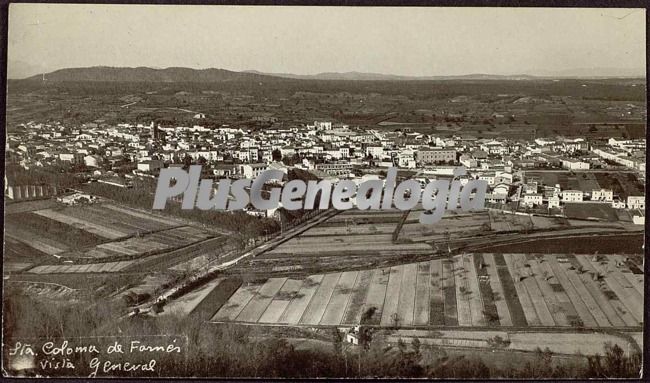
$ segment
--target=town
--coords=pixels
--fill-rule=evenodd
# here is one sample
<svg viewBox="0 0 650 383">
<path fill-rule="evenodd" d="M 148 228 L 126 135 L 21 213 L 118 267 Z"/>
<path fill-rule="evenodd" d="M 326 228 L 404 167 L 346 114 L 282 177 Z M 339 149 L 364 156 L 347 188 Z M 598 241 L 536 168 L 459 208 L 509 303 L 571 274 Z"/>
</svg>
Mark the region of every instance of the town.
<svg viewBox="0 0 650 383">
<path fill-rule="evenodd" d="M 643 375 L 644 355 L 647 116 L 646 11 L 632 8 L 298 6 L 31 4 L 9 5 L 5 134 L 3 290 L 3 374 L 10 377 L 190 378 L 281 378 L 556 379 L 638 378 Z"/>
<path fill-rule="evenodd" d="M 317 121 L 298 126 L 272 128 L 259 131 L 225 126 L 212 129 L 199 125 L 188 127 L 163 127 L 159 125 L 121 124 L 114 126 L 83 126 L 72 128 L 57 124 L 25 123 L 20 134 L 10 133 L 7 139 L 7 164 L 18 164 L 25 169 L 61 165 L 73 168 L 89 182 L 98 182 L 125 188 L 133 187 L 134 179 L 156 177 L 160 170 L 167 167 L 187 167 L 190 163 L 203 165 L 203 172 L 217 180 L 223 178 L 254 178 L 266 170 L 273 169 L 287 173 L 289 168 L 301 169 L 321 179 L 335 182 L 341 179 L 363 180 L 378 176 L 382 169 L 395 166 L 423 183 L 440 178 L 449 178 L 456 166 L 463 166 L 468 170 L 460 182 L 476 179 L 487 181 L 490 190 L 485 200 L 505 210 L 515 209 L 528 210 L 549 214 L 587 217 L 593 203 L 619 211 L 619 216 L 639 224 L 644 222 L 645 198 L 642 187 L 645 177 L 645 138 L 631 140 L 613 138 L 589 141 L 581 138 L 539 138 L 531 141 L 517 140 L 479 139 L 454 135 L 449 138 L 415 132 L 405 128 L 389 132 L 360 128 L 329 121 Z M 48 185 L 21 184 L 9 179 L 6 185 L 6 195 L 14 201 L 56 193 Z M 270 217 L 275 210 L 261 211 L 249 208 L 248 214 Z"/>
</svg>

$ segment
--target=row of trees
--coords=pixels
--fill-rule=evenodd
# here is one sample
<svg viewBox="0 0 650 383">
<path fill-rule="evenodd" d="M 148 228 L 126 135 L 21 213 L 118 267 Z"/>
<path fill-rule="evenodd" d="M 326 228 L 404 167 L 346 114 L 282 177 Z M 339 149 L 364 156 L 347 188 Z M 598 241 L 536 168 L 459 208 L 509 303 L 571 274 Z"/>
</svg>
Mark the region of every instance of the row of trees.
<svg viewBox="0 0 650 383">
<path fill-rule="evenodd" d="M 279 230 L 279 226 L 277 222 L 271 219 L 254 217 L 245 213 L 240 211 L 232 212 L 225 212 L 213 210 L 205 211 L 197 209 L 182 210 L 179 203 L 168 203 L 166 209 L 160 211 L 160 213 L 178 217 L 194 221 L 205 225 L 243 233 L 251 237 L 264 235 L 266 233 L 272 233 Z M 153 205 L 153 195 L 150 191 L 136 187 L 132 189 L 126 189 L 100 183 L 92 183 L 84 185 L 84 189 L 91 194 L 101 196 L 134 207 L 147 210 L 150 210 Z"/>
</svg>

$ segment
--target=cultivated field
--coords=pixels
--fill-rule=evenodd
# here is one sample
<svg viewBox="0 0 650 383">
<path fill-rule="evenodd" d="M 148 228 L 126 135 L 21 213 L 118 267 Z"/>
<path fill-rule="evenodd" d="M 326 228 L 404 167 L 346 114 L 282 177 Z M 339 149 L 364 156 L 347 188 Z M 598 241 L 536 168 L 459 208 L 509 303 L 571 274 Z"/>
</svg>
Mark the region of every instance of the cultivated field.
<svg viewBox="0 0 650 383">
<path fill-rule="evenodd" d="M 293 265 L 299 261 L 309 265 L 313 263 L 339 265 L 344 261 L 356 262 L 357 259 L 368 259 L 369 255 L 374 259 L 396 259 L 404 255 L 432 254 L 432 247 L 427 243 L 415 243 L 404 241 L 400 243 L 393 241 L 393 233 L 403 215 L 402 211 L 365 211 L 351 210 L 340 213 L 309 229 L 297 236 L 262 254 L 253 260 L 256 270 L 260 270 L 265 264 L 277 266 L 288 262 Z"/>
<path fill-rule="evenodd" d="M 51 201 L 31 201 L 24 203 L 13 203 L 11 211 L 6 215 L 6 244 L 4 264 L 6 271 L 12 272 L 27 271 L 38 274 L 53 273 L 114 272 L 122 271 L 138 259 L 167 250 L 180 248 L 215 236 L 197 227 L 187 226 L 181 222 L 109 203 L 105 203 L 82 206 L 64 207 Z"/>
<path fill-rule="evenodd" d="M 487 254 L 462 254 L 449 259 L 439 259 L 384 268 L 313 275 L 304 278 L 284 277 L 271 278 L 264 282 L 243 284 L 210 320 L 216 322 L 233 321 L 238 322 L 295 325 L 348 325 L 361 323 L 389 327 L 435 326 L 488 327 L 515 327 L 618 328 L 643 326 L 643 275 L 640 269 L 621 255 L 581 256 L 555 254 Z"/>
<path fill-rule="evenodd" d="M 73 273 L 77 272 L 98 273 L 123 271 L 127 267 L 140 264 L 147 261 L 147 255 L 157 252 L 187 246 L 210 237 L 206 232 L 194 227 L 185 226 L 171 229 L 141 237 L 135 237 L 120 241 L 105 243 L 92 248 L 84 252 L 79 252 L 74 255 L 67 253 L 65 255 L 75 256 L 77 261 L 84 261 L 84 263 L 71 265 L 70 264 L 42 265 L 29 269 L 28 272 L 41 274 L 46 273 Z M 195 254 L 190 249 L 187 254 Z M 176 261 L 181 261 L 185 259 L 179 257 Z"/>
<path fill-rule="evenodd" d="M 633 225 L 630 217 L 619 218 L 615 210 L 600 203 L 597 210 L 586 203 L 575 207 L 567 203 L 567 212 L 579 211 L 575 219 L 549 216 L 534 216 L 495 210 L 487 210 L 474 212 L 448 211 L 436 225 L 420 224 L 419 218 L 423 211 L 420 205 L 406 213 L 398 210 L 378 211 L 367 211 L 351 210 L 341 212 L 251 259 L 239 266 L 241 272 L 253 272 L 259 275 L 275 272 L 295 270 L 311 273 L 390 266 L 394 264 L 416 262 L 430 256 L 462 251 L 473 252 L 503 252 L 507 253 L 544 251 L 550 253 L 594 254 L 596 250 L 589 249 L 582 251 L 581 243 L 571 238 L 633 233 L 642 240 L 642 225 Z M 609 240 L 606 252 L 619 253 L 620 243 Z M 567 237 L 568 246 L 566 250 L 553 244 L 565 239 L 557 237 Z M 636 241 L 627 253 L 637 253 Z M 495 246 L 505 246 L 496 250 L 483 250 Z M 533 241 L 542 242 L 542 246 L 532 246 Z M 602 220 L 587 220 L 591 215 Z M 604 237 L 599 237 L 599 242 L 608 242 Z M 553 250 L 546 250 L 546 245 Z"/>
</svg>

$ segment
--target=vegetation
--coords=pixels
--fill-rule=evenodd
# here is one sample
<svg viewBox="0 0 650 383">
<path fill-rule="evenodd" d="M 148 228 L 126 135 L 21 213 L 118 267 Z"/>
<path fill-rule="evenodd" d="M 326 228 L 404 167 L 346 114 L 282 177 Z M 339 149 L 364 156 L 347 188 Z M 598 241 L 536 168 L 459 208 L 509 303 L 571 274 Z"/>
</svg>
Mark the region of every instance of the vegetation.
<svg viewBox="0 0 650 383">
<path fill-rule="evenodd" d="M 195 320 L 187 320 L 171 315 L 155 318 L 136 317 L 117 323 L 120 303 L 96 305 L 81 303 L 60 305 L 13 293 L 3 301 L 5 317 L 4 335 L 9 343 L 12 339 L 42 337 L 46 339 L 114 335 L 118 327 L 121 336 L 139 339 L 147 335 L 170 334 L 186 334 L 187 342 L 182 350 L 182 358 L 169 354 L 157 358 L 157 366 L 154 376 L 219 377 L 280 377 L 295 378 L 318 377 L 395 377 L 418 378 L 514 378 L 518 379 L 537 378 L 638 378 L 642 359 L 638 354 L 626 355 L 618 345 L 606 344 L 602 355 L 584 357 L 579 355 L 569 360 L 555 360 L 549 350 L 538 350 L 522 359 L 516 354 L 507 354 L 510 360 L 518 360 L 501 368 L 487 356 L 483 358 L 472 354 L 450 354 L 442 349 L 427 345 L 415 338 L 409 345 L 401 339 L 393 346 L 376 337 L 365 336 L 366 347 L 354 347 L 345 343 L 341 333 L 334 330 L 330 340 L 333 345 L 332 349 L 316 346 L 298 349 L 277 332 L 270 332 L 266 329 L 247 326 L 225 325 L 207 325 Z"/>
<path fill-rule="evenodd" d="M 264 235 L 266 233 L 272 233 L 279 230 L 279 225 L 275 220 L 255 217 L 240 211 L 234 212 L 226 212 L 213 210 L 205 211 L 197 209 L 187 210 L 182 210 L 179 203 L 170 202 L 165 209 L 160 211 L 161 214 L 169 215 L 197 222 L 209 226 L 242 233 L 248 238 Z M 153 194 L 146 190 L 137 188 L 131 189 L 121 188 L 100 183 L 91 183 L 84 185 L 84 189 L 91 194 L 100 196 L 140 209 L 151 210 L 153 203 Z"/>
<path fill-rule="evenodd" d="M 17 224 L 33 233 L 35 237 L 42 236 L 58 241 L 74 248 L 82 248 L 99 244 L 105 242 L 104 239 L 92 233 L 58 221 L 29 212 L 13 214 L 12 219 Z"/>
</svg>

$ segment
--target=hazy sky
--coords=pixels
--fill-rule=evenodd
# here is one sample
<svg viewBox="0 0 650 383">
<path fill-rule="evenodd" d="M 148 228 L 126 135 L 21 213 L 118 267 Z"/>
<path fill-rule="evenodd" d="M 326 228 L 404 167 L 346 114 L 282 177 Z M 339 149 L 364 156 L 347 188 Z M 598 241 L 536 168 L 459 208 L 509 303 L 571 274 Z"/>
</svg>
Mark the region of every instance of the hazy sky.
<svg viewBox="0 0 650 383">
<path fill-rule="evenodd" d="M 645 68 L 645 9 L 569 9 L 531 8 L 524 9 L 486 8 L 276 7 L 25 4 L 11 4 L 9 19 L 9 75 L 14 78 L 21 72 L 37 73 L 68 67 L 105 66 L 128 66 L 216 68 L 306 74 L 353 71 L 408 75 L 447 75 L 477 73 L 504 74 L 541 74 L 583 68 Z"/>
</svg>

